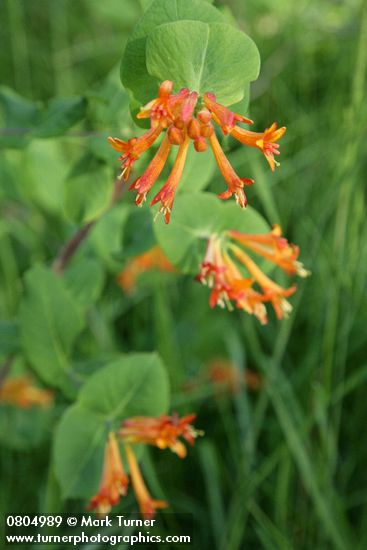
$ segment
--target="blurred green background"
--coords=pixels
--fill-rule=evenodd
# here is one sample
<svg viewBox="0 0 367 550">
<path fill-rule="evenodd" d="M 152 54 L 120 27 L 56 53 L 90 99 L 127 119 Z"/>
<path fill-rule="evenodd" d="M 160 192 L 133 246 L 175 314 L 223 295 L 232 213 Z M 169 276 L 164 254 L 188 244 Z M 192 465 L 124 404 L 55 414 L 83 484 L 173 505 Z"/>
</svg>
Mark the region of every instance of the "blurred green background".
<svg viewBox="0 0 367 550">
<path fill-rule="evenodd" d="M 308 1 L 226 0 L 213 2 L 255 40 L 263 60 L 260 78 L 252 86 L 249 112 L 259 130 L 276 121 L 288 128 L 281 145 L 281 167 L 272 175 L 261 156 L 227 146 L 230 159 L 241 174 L 257 180 L 250 192 L 252 204 L 272 223 L 280 223 L 286 236 L 301 247 L 301 259 L 313 276 L 299 284 L 290 320 L 277 322 L 273 316 L 265 328 L 244 313 L 209 310 L 206 290 L 187 277 L 163 276 L 144 277 L 134 296 L 123 295 L 114 278 L 122 266 L 121 243 L 143 240 L 139 223 L 122 231 L 123 205 L 103 219 L 74 259 L 97 258 L 101 295 L 88 312 L 88 332 L 78 342 L 78 362 L 86 370 L 117 351 L 159 351 L 169 369 L 173 387 L 173 410 L 198 412 L 197 426 L 206 433 L 183 462 L 170 454 L 153 450 L 144 467 L 151 489 L 171 502 L 172 511 L 195 512 L 197 548 L 240 549 L 365 549 L 367 545 L 367 447 L 365 439 L 367 414 L 366 275 L 367 268 L 366 175 L 366 122 L 367 11 L 366 2 L 333 0 Z M 14 132 L 0 129 L 0 199 L 1 310 L 6 323 L 16 321 L 24 272 L 36 261 L 52 262 L 63 242 L 78 227 L 74 206 L 80 197 L 65 191 L 64 182 L 78 163 L 87 163 L 87 173 L 106 165 L 108 183 L 117 171 L 116 155 L 105 144 L 106 135 L 129 137 L 134 132 L 126 95 L 118 82 L 118 66 L 127 37 L 148 2 L 141 0 L 0 0 L 1 84 L 34 102 L 45 102 L 55 96 L 85 96 L 88 103 L 85 119 L 60 137 L 22 141 L 28 133 L 14 122 Z M 46 420 L 35 412 L 29 425 L 2 406 L 0 510 L 32 513 L 52 506 L 46 480 L 53 426 L 64 404 L 60 397 Z M 261 390 L 216 393 L 206 377 L 193 392 L 181 389 L 188 380 L 203 377 L 208 361 L 217 357 L 231 360 L 236 370 L 252 369 L 264 376 Z M 98 201 L 106 195 L 90 180 L 94 213 L 98 215 Z M 79 504 L 69 502 L 64 510 L 78 509 Z M 42 433 L 28 435 L 37 426 Z M 217 189 L 216 175 L 210 189 Z M 6 344 L 0 354 L 6 359 Z M 6 148 L 11 137 L 14 148 Z"/>
</svg>

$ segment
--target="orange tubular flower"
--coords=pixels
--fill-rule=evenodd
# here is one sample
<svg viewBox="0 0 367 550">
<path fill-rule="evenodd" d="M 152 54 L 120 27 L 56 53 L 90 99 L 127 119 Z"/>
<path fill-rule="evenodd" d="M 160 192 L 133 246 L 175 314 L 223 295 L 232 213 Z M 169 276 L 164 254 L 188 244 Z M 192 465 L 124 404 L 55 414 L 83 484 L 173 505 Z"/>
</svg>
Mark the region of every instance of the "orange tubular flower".
<svg viewBox="0 0 367 550">
<path fill-rule="evenodd" d="M 197 280 L 211 287 L 210 304 L 211 308 L 217 305 L 231 309 L 231 301 L 235 302 L 236 306 L 250 314 L 254 314 L 262 324 L 266 324 L 267 318 L 265 303 L 271 302 L 279 320 L 289 314 L 292 308 L 286 298 L 292 295 L 296 289 L 294 285 L 287 289 L 282 287 L 273 281 L 264 273 L 250 256 L 244 251 L 243 247 L 269 260 L 280 267 L 289 274 L 295 273 L 303 278 L 309 274 L 297 260 L 299 248 L 289 244 L 287 240 L 281 237 L 280 227 L 276 225 L 268 235 L 254 235 L 242 234 L 237 231 L 228 231 L 221 236 L 213 235 L 209 238 L 206 252 Z M 256 284 L 260 287 L 260 292 L 252 287 Z M 247 275 L 243 275 L 240 268 L 245 268 Z M 238 268 L 234 260 L 238 260 L 241 264 Z M 241 243 L 241 247 L 235 243 Z"/>
<path fill-rule="evenodd" d="M 53 393 L 48 390 L 44 390 L 33 386 L 31 378 L 25 375 L 15 378 L 10 378 L 5 380 L 0 388 L 0 402 L 5 404 L 14 405 L 26 409 L 35 406 L 49 406 L 53 400 Z"/>
<path fill-rule="evenodd" d="M 191 423 L 196 417 L 195 413 L 180 418 L 176 415 L 169 416 L 163 415 L 157 418 L 151 417 L 134 417 L 129 419 L 124 422 L 118 436 L 127 443 L 142 443 L 152 445 L 162 449 L 169 448 L 181 458 L 185 458 L 187 453 L 186 446 L 177 438 L 181 437 L 190 444 L 194 445 L 195 438 L 202 434 L 195 429 Z"/>
<path fill-rule="evenodd" d="M 109 432 L 108 441 L 105 448 L 103 471 L 99 491 L 89 502 L 88 510 L 96 510 L 98 514 L 105 514 L 109 512 L 114 505 L 118 504 L 121 495 L 125 497 L 128 487 L 128 478 L 124 470 L 117 441 L 114 432 Z"/>
<path fill-rule="evenodd" d="M 281 227 L 275 223 L 270 233 L 263 235 L 246 234 L 236 231 L 228 231 L 228 235 L 233 239 L 244 245 L 247 248 L 278 265 L 288 274 L 296 274 L 303 278 L 310 274 L 297 259 L 299 254 L 299 247 L 293 244 L 289 244 L 287 240 L 282 235 Z"/>
<path fill-rule="evenodd" d="M 135 201 L 138 206 L 142 206 L 142 203 L 146 200 L 146 196 L 162 171 L 166 162 L 172 145 L 167 134 L 160 147 L 143 175 L 136 179 L 129 189 L 134 189 L 138 192 Z"/>
<path fill-rule="evenodd" d="M 128 262 L 125 268 L 118 277 L 118 282 L 125 292 L 131 293 L 134 289 L 136 285 L 136 281 L 139 275 L 145 272 L 153 270 L 175 273 L 176 271 L 174 267 L 165 256 L 159 246 L 155 246 L 147 251 Z"/>
<path fill-rule="evenodd" d="M 224 153 L 214 132 L 209 136 L 209 141 L 219 168 L 228 186 L 228 190 L 220 194 L 219 198 L 226 199 L 235 194 L 236 201 L 242 208 L 246 206 L 247 200 L 242 187 L 254 184 L 254 180 L 247 178 L 240 178 L 235 172 Z"/>
<path fill-rule="evenodd" d="M 160 126 L 162 128 L 167 128 L 174 120 L 177 109 L 190 94 L 189 90 L 184 88 L 177 94 L 171 95 L 173 87 L 173 82 L 169 81 L 165 81 L 159 86 L 158 97 L 143 107 L 137 117 L 139 119 L 150 118 L 152 127 Z"/>
<path fill-rule="evenodd" d="M 204 93 L 204 103 L 207 108 L 212 114 L 216 123 L 220 125 L 224 134 L 226 135 L 230 133 L 235 127 L 238 122 L 249 124 L 253 124 L 253 121 L 239 114 L 235 113 L 231 111 L 227 108 L 220 104 L 216 102 L 216 98 L 214 94 L 210 93 Z"/>
<path fill-rule="evenodd" d="M 273 156 L 279 154 L 277 142 L 285 132 L 285 127 L 277 129 L 276 123 L 262 133 L 251 132 L 238 126 L 239 123 L 252 124 L 251 120 L 218 103 L 214 94 L 207 91 L 200 99 L 197 92 L 184 88 L 173 94 L 173 81 L 164 81 L 159 88 L 157 97 L 140 109 L 137 119 L 150 119 L 151 128 L 140 137 L 135 137 L 127 141 L 109 137 L 109 142 L 113 148 L 122 154 L 120 158 L 122 171 L 120 178 L 128 179 L 132 168 L 137 159 L 155 143 L 161 133 L 165 132 L 165 137 L 157 153 L 142 176 L 138 177 L 129 188 L 137 191 L 136 204 L 141 206 L 150 190 L 162 172 L 172 146 L 179 146 L 176 161 L 169 179 L 161 190 L 151 201 L 151 205 L 161 202 L 160 210 L 168 224 L 173 204 L 175 192 L 182 174 L 189 144 L 191 140 L 196 151 L 201 153 L 207 150 L 209 141 L 219 168 L 229 188 L 218 196 L 222 199 L 227 199 L 234 195 L 237 203 L 242 207 L 246 207 L 246 198 L 243 188 L 255 182 L 249 178 L 241 178 L 236 174 L 224 153 L 215 134 L 213 122 L 220 126 L 224 135 L 230 134 L 244 144 L 258 148 L 264 153 L 273 171 L 277 163 Z"/>
<path fill-rule="evenodd" d="M 159 136 L 162 130 L 161 126 L 157 126 L 150 129 L 141 136 L 137 138 L 133 138 L 126 142 L 116 138 L 109 137 L 108 140 L 112 147 L 117 151 L 123 153 L 119 158 L 122 162 L 121 167 L 122 171 L 118 179 L 123 179 L 126 181 L 129 177 L 132 168 L 134 164 L 146 150 L 150 148 Z"/>
<path fill-rule="evenodd" d="M 168 507 L 168 502 L 161 500 L 154 500 L 151 496 L 145 484 L 137 461 L 134 453 L 129 445 L 125 445 L 125 450 L 129 467 L 132 484 L 139 508 L 140 512 L 145 519 L 150 519 L 154 517 L 156 509 L 163 509 Z"/>
<path fill-rule="evenodd" d="M 236 126 L 231 132 L 231 135 L 243 144 L 253 147 L 257 147 L 262 151 L 268 162 L 272 171 L 274 171 L 276 166 L 280 164 L 274 159 L 274 155 L 280 155 L 279 146 L 276 142 L 283 136 L 286 131 L 286 127 L 277 128 L 277 124 L 273 123 L 270 128 L 266 129 L 263 133 L 252 132 Z"/>
<path fill-rule="evenodd" d="M 174 200 L 176 191 L 182 176 L 183 171 L 186 160 L 189 143 L 189 139 L 187 136 L 183 142 L 179 147 L 178 153 L 171 173 L 167 181 L 162 188 L 153 199 L 150 204 L 153 205 L 159 202 L 162 204 L 159 210 L 163 215 L 167 225 L 169 222 Z"/>
</svg>

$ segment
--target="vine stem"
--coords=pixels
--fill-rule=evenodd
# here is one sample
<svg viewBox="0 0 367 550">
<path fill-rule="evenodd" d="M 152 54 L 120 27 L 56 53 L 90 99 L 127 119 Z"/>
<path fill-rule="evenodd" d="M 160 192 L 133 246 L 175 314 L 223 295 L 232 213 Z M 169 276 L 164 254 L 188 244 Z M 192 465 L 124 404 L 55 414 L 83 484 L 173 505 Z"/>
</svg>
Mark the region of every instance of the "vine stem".
<svg viewBox="0 0 367 550">
<path fill-rule="evenodd" d="M 100 218 L 91 221 L 80 227 L 68 241 L 63 245 L 53 263 L 52 266 L 53 271 L 57 274 L 62 275 L 72 258 L 94 226 L 102 216 L 98 217 Z M 128 183 L 119 178 L 116 178 L 112 195 L 111 201 L 104 214 L 112 208 L 117 203 L 128 187 Z"/>
</svg>

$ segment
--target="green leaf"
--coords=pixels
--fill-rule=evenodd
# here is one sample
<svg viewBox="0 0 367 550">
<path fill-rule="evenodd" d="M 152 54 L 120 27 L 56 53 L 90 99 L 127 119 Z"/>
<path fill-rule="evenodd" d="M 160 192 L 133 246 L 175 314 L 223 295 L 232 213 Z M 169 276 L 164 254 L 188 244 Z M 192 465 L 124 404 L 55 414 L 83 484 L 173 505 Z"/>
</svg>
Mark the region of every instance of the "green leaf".
<svg viewBox="0 0 367 550">
<path fill-rule="evenodd" d="M 76 223 L 86 223 L 95 219 L 102 215 L 108 206 L 110 202 L 113 190 L 113 175 L 112 168 L 103 163 L 98 161 L 93 155 L 86 155 L 77 165 L 65 182 L 65 187 L 64 210 L 67 217 Z"/>
<path fill-rule="evenodd" d="M 32 135 L 41 138 L 46 138 L 60 135 L 73 126 L 85 117 L 87 106 L 87 102 L 85 98 L 81 97 L 58 98 L 58 97 L 51 100 L 43 113 L 39 123 L 36 128 L 32 131 Z"/>
<path fill-rule="evenodd" d="M 193 146 L 189 148 L 184 172 L 179 185 L 178 192 L 191 192 L 191 193 L 200 191 L 206 187 L 214 174 L 216 169 L 216 163 L 215 158 L 210 149 L 201 153 L 197 153 Z"/>
<path fill-rule="evenodd" d="M 23 148 L 29 141 L 30 137 L 27 133 L 29 129 L 37 125 L 41 115 L 41 109 L 38 105 L 24 98 L 12 90 L 6 87 L 0 87 L 0 120 L 4 126 L 5 134 L 0 136 L 0 147 Z"/>
<path fill-rule="evenodd" d="M 39 446 L 50 434 L 55 414 L 53 407 L 45 407 L 35 406 L 28 410 L 9 405 L 2 405 L 0 408 L 0 441 L 2 446 L 19 450 L 26 450 Z"/>
<path fill-rule="evenodd" d="M 116 260 L 118 256 L 121 255 L 124 230 L 131 208 L 129 205 L 120 203 L 106 213 L 92 229 L 89 238 L 89 242 L 94 251 L 110 269 L 117 272 L 121 267 L 121 261 Z"/>
<path fill-rule="evenodd" d="M 147 40 L 146 59 L 148 72 L 160 81 L 168 79 L 174 81 L 176 89 L 187 87 L 202 94 L 208 91 L 215 93 L 219 102 L 228 105 L 238 102 L 244 97 L 244 89 L 247 83 L 257 78 L 259 72 L 260 62 L 259 54 L 256 46 L 250 38 L 242 32 L 225 23 L 204 23 L 197 21 L 179 21 L 158 26 L 152 31 Z"/>
<path fill-rule="evenodd" d="M 104 272 L 102 266 L 97 260 L 90 258 L 82 258 L 81 260 L 73 262 L 72 266 L 68 268 L 64 274 L 65 283 L 68 289 L 73 296 L 82 307 L 85 307 L 93 305 L 101 294 L 104 282 Z"/>
<path fill-rule="evenodd" d="M 97 489 L 102 471 L 103 452 L 109 430 L 116 430 L 125 418 L 139 415 L 156 416 L 167 412 L 169 396 L 168 380 L 165 369 L 157 354 L 140 353 L 123 356 L 92 375 L 81 390 L 76 404 L 69 408 L 63 416 L 56 432 L 54 450 L 55 469 L 64 497 L 91 497 Z"/>
<path fill-rule="evenodd" d="M 0 320 L 0 355 L 6 357 L 15 353 L 19 348 L 19 331 L 18 324 L 14 321 L 10 321 Z"/>
<path fill-rule="evenodd" d="M 83 327 L 83 320 L 78 307 L 66 288 L 62 279 L 58 277 L 50 270 L 42 266 L 36 266 L 26 273 L 25 282 L 26 291 L 20 307 L 20 336 L 23 349 L 28 360 L 41 379 L 51 386 L 55 386 L 67 391 L 74 376 L 71 366 L 70 357 L 73 345 L 77 336 Z"/>
<path fill-rule="evenodd" d="M 170 223 L 166 225 L 162 219 L 158 219 L 154 226 L 157 241 L 170 261 L 184 273 L 197 273 L 204 256 L 208 237 L 212 234 L 231 229 L 235 229 L 242 232 L 251 233 L 266 233 L 270 229 L 266 221 L 255 210 L 248 206 L 243 210 L 233 201 L 223 201 L 212 194 L 206 193 L 194 193 L 180 195 L 176 201 Z"/>
<path fill-rule="evenodd" d="M 67 130 L 85 117 L 87 106 L 87 101 L 84 97 L 56 98 L 52 99 L 45 108 L 39 103 L 35 103 L 21 96 L 12 90 L 6 87 L 0 87 L 0 118 L 1 124 L 5 126 L 5 131 L 4 135 L 0 136 L 0 147 L 6 147 L 19 149 L 25 147 L 33 137 L 47 138 L 62 134 Z"/>
<path fill-rule="evenodd" d="M 69 169 L 67 164 L 71 162 L 58 140 L 54 139 L 43 140 L 39 139 L 34 139 L 28 146 L 26 150 L 22 152 L 23 158 L 18 161 L 22 163 L 22 168 L 24 176 L 22 183 L 22 192 L 27 191 L 31 200 L 35 203 L 48 211 L 55 213 L 60 213 L 64 192 L 64 181 Z"/>
<path fill-rule="evenodd" d="M 148 73 L 146 63 L 146 43 L 148 35 L 159 25 L 184 19 L 192 21 L 215 22 L 223 21 L 223 17 L 219 11 L 208 3 L 201 0 L 155 0 L 150 6 L 137 24 L 127 45 L 122 59 L 121 72 L 121 79 L 123 84 L 141 104 L 147 102 L 156 96 L 159 82 Z"/>
</svg>

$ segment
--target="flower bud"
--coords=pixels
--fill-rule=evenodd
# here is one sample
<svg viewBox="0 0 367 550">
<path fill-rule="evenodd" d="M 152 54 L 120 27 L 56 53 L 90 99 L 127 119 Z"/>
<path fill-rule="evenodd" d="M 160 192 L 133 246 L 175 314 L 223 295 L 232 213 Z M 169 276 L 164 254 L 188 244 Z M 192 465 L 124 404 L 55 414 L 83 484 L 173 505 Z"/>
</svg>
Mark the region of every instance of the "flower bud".
<svg viewBox="0 0 367 550">
<path fill-rule="evenodd" d="M 174 121 L 174 126 L 179 129 L 183 129 L 185 125 L 183 121 L 179 118 L 176 118 Z"/>
<path fill-rule="evenodd" d="M 189 122 L 188 127 L 188 134 L 191 139 L 195 139 L 200 137 L 200 125 L 198 121 L 194 118 Z"/>
<path fill-rule="evenodd" d="M 201 137 L 197 137 L 199 138 L 195 139 L 194 144 L 195 150 L 198 152 L 205 152 L 207 149 L 207 144 L 205 139 Z"/>
<path fill-rule="evenodd" d="M 184 136 L 183 131 L 174 126 L 170 126 L 168 130 L 168 136 L 170 143 L 174 144 L 175 145 L 180 145 L 184 140 Z"/>
<path fill-rule="evenodd" d="M 206 138 L 210 137 L 213 133 L 214 129 L 212 125 L 210 124 L 205 124 L 207 125 L 202 125 L 200 131 L 201 136 Z"/>
<path fill-rule="evenodd" d="M 198 112 L 197 117 L 201 123 L 202 122 L 204 124 L 208 124 L 210 121 L 212 117 L 211 113 L 206 109 L 202 109 L 202 110 Z"/>
</svg>

